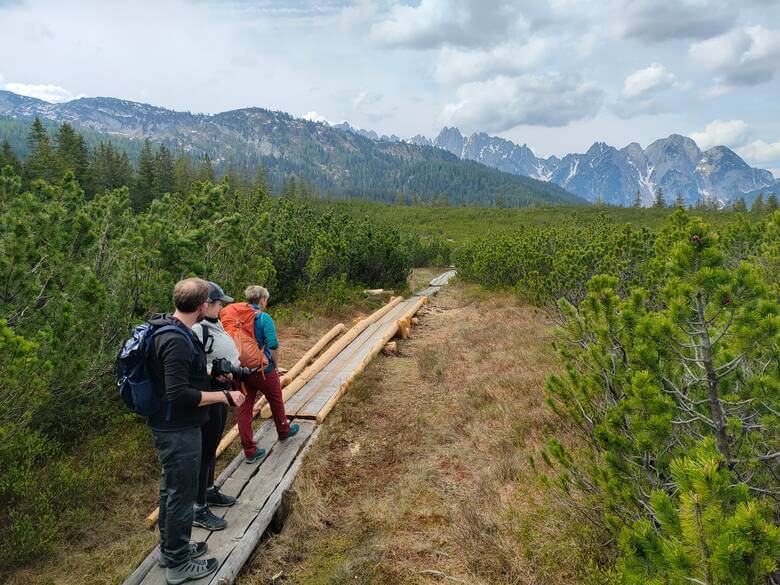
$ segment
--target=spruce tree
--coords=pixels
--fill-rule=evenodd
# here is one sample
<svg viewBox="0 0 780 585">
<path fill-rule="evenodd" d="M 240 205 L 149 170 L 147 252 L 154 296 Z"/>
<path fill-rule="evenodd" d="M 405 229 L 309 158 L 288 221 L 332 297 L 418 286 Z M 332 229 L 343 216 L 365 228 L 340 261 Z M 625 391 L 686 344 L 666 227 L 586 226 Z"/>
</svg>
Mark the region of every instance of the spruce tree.
<svg viewBox="0 0 780 585">
<path fill-rule="evenodd" d="M 685 202 L 683 197 L 682 192 L 678 191 L 676 195 L 675 202 L 675 206 L 679 208 L 684 208 L 685 206 Z"/>
<path fill-rule="evenodd" d="M 770 213 L 775 212 L 778 208 L 778 199 L 776 193 L 773 192 L 768 195 L 766 202 L 766 211 Z"/>
<path fill-rule="evenodd" d="M 213 165 L 211 159 L 208 154 L 204 154 L 198 165 L 195 175 L 195 181 L 206 181 L 215 182 L 215 175 Z"/>
<path fill-rule="evenodd" d="M 67 171 L 72 171 L 79 184 L 83 186 L 86 184 L 86 178 L 89 154 L 84 138 L 78 133 L 68 123 L 63 123 L 58 130 L 56 137 L 56 153 L 59 172 L 63 173 Z"/>
<path fill-rule="evenodd" d="M 126 152 L 117 150 L 110 142 L 101 142 L 91 155 L 87 175 L 87 183 L 86 190 L 89 195 L 94 197 L 108 191 L 123 187 L 132 187 L 134 178 L 134 172 Z"/>
<path fill-rule="evenodd" d="M 732 209 L 736 212 L 740 212 L 743 213 L 747 211 L 747 207 L 746 202 L 744 196 L 741 196 L 738 200 L 734 202 Z"/>
<path fill-rule="evenodd" d="M 264 166 L 262 164 L 257 166 L 254 177 L 252 181 L 252 189 L 259 189 L 264 192 L 268 192 L 268 183 L 266 174 Z"/>
<path fill-rule="evenodd" d="M 638 188 L 637 190 L 633 201 L 633 207 L 636 208 L 641 208 L 642 206 L 642 196 L 641 192 Z"/>
<path fill-rule="evenodd" d="M 54 151 L 51 146 L 49 136 L 47 131 L 38 117 L 36 117 L 31 127 L 28 137 L 28 145 L 30 152 L 24 164 L 24 179 L 27 184 L 36 179 L 43 179 L 49 182 L 53 182 L 55 178 L 60 175 Z"/>
<path fill-rule="evenodd" d="M 666 207 L 666 205 L 662 189 L 661 187 L 658 187 L 655 193 L 653 203 L 653 208 L 662 208 Z"/>
<path fill-rule="evenodd" d="M 758 214 L 765 212 L 764 206 L 765 208 L 764 201 L 764 197 L 762 193 L 759 193 L 756 197 L 751 207 L 751 212 Z"/>
<path fill-rule="evenodd" d="M 133 206 L 136 211 L 144 211 L 155 197 L 155 158 L 150 141 L 146 138 L 139 154 L 138 167 L 133 195 Z"/>
<path fill-rule="evenodd" d="M 8 140 L 4 138 L 2 145 L 0 148 L 0 169 L 6 166 L 11 166 L 11 167 L 17 175 L 21 172 L 21 164 L 18 158 L 14 152 Z"/>
<path fill-rule="evenodd" d="M 173 193 L 176 189 L 176 183 L 175 168 L 172 156 L 169 149 L 164 145 L 160 145 L 155 156 L 154 167 L 153 191 L 155 199 L 166 193 Z"/>
<path fill-rule="evenodd" d="M 175 191 L 178 193 L 183 194 L 188 192 L 193 181 L 194 172 L 193 172 L 191 160 L 188 156 L 182 153 L 176 158 L 174 176 L 175 174 Z"/>
</svg>

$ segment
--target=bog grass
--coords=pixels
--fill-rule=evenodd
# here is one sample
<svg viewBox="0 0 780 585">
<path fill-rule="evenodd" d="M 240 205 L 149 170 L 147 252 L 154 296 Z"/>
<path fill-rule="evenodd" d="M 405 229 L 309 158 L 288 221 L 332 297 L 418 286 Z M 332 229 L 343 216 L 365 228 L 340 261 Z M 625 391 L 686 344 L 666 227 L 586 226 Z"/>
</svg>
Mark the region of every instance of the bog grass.
<svg viewBox="0 0 780 585">
<path fill-rule="evenodd" d="M 400 342 L 397 355 L 377 357 L 354 384 L 327 419 L 318 443 L 312 447 L 292 490 L 290 514 L 281 532 L 263 541 L 238 581 L 244 585 L 277 584 L 398 583 L 586 583 L 595 573 L 586 559 L 597 558 L 598 541 L 569 519 L 564 508 L 544 491 L 528 458 L 537 455 L 551 433 L 564 441 L 571 439 L 544 405 L 544 379 L 558 365 L 550 344 L 550 323 L 537 311 L 519 304 L 510 295 L 490 294 L 457 283 L 444 289 L 425 311 L 410 340 Z"/>
</svg>

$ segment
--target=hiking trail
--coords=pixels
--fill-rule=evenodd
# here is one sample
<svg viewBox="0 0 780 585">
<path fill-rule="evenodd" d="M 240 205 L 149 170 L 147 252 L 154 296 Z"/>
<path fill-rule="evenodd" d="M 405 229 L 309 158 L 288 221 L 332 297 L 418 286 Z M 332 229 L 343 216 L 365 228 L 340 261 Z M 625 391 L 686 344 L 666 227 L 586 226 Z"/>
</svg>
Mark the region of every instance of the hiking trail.
<svg viewBox="0 0 780 585">
<path fill-rule="evenodd" d="M 403 333 L 404 322 L 411 318 L 423 305 L 427 297 L 435 295 L 456 273 L 450 270 L 430 281 L 429 286 L 406 300 L 391 302 L 380 310 L 381 316 L 369 325 L 336 354 L 294 394 L 285 400 L 286 414 L 300 425 L 299 433 L 283 442 L 278 441 L 272 419 L 265 421 L 255 433 L 258 448 L 264 448 L 267 454 L 260 462 L 245 465 L 243 453 L 239 453 L 223 471 L 214 483 L 223 493 L 238 497 L 238 502 L 232 507 L 212 510 L 227 520 L 228 528 L 213 532 L 193 527 L 191 541 L 206 541 L 209 546 L 208 556 L 216 557 L 220 564 L 217 572 L 191 583 L 198 585 L 224 585 L 233 583 L 269 525 L 300 468 L 307 451 L 317 438 L 323 421 L 352 381 L 397 333 Z M 155 548 L 125 581 L 125 585 L 165 585 L 165 570 L 158 565 L 159 550 Z"/>
</svg>

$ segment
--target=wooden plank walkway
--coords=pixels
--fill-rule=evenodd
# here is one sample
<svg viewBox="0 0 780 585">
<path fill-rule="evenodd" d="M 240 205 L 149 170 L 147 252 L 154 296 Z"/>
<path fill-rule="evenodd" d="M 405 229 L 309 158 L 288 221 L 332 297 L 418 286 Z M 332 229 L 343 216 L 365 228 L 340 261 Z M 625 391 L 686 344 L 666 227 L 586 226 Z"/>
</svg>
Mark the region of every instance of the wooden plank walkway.
<svg viewBox="0 0 780 585">
<path fill-rule="evenodd" d="M 390 329 L 397 328 L 397 320 L 409 309 L 416 299 L 409 299 L 400 303 L 375 323 L 371 325 L 364 331 L 303 387 L 285 403 L 287 415 L 310 418 L 316 418 L 329 400 L 342 389 L 343 385 L 349 381 L 360 364 L 370 353 L 377 340 L 381 339 Z"/>
<path fill-rule="evenodd" d="M 398 321 L 405 313 L 412 311 L 421 296 L 433 296 L 454 274 L 453 270 L 431 280 L 431 286 L 410 299 L 403 301 L 366 329 L 336 356 L 314 377 L 286 402 L 286 411 L 300 426 L 300 432 L 284 442 L 278 441 L 272 420 L 265 421 L 255 433 L 258 446 L 266 449 L 267 455 L 262 461 L 247 465 L 242 452 L 236 456 L 215 481 L 224 493 L 238 497 L 238 502 L 231 508 L 212 508 L 213 512 L 224 517 L 229 523 L 224 531 L 211 532 L 200 528 L 193 528 L 192 541 L 206 541 L 210 547 L 206 557 L 216 557 L 221 563 L 217 572 L 203 579 L 189 582 L 198 585 L 227 585 L 233 582 L 267 528 L 280 504 L 285 491 L 290 487 L 308 449 L 315 441 L 320 428 L 313 418 L 321 420 L 320 414 L 337 399 L 366 362 L 381 349 L 381 341 L 398 330 Z M 165 585 L 165 570 L 158 566 L 159 551 L 156 547 L 125 581 L 124 585 Z"/>
</svg>

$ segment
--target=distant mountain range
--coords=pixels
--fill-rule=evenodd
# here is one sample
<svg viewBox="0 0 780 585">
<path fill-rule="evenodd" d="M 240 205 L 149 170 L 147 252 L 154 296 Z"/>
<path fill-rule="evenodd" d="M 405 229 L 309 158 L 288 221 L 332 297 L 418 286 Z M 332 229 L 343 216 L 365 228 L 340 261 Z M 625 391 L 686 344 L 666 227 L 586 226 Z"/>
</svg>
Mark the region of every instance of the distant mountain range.
<svg viewBox="0 0 780 585">
<path fill-rule="evenodd" d="M 334 194 L 389 201 L 414 197 L 424 201 L 446 194 L 452 204 L 476 203 L 489 206 L 499 201 L 513 206 L 529 204 L 603 202 L 624 206 L 633 205 L 638 191 L 644 204 L 648 206 L 659 188 L 669 203 L 680 195 L 687 204 L 715 201 L 723 206 L 744 195 L 750 201 L 758 192 L 780 190 L 780 182 L 767 170 L 753 168 L 725 145 L 702 151 L 691 138 L 675 134 L 642 148 L 637 142 L 619 149 L 598 141 L 584 153 L 538 158 L 528 146 L 479 132 L 466 137 L 456 128 L 444 128 L 434 140 L 421 135 L 405 140 L 354 127 L 346 122 L 334 125 L 295 118 L 286 113 L 257 108 L 247 108 L 210 115 L 178 112 L 146 104 L 112 98 L 84 98 L 57 104 L 0 90 L 0 117 L 27 120 L 35 116 L 58 123 L 67 122 L 86 131 L 134 141 L 145 138 L 197 157 L 208 154 L 219 167 L 262 164 L 276 186 L 288 175 L 302 176 L 319 189 Z"/>
<path fill-rule="evenodd" d="M 674 201 L 679 193 L 686 204 L 715 201 L 726 204 L 742 196 L 753 197 L 761 190 L 780 189 L 780 184 L 769 171 L 751 167 L 733 151 L 722 145 L 702 151 L 691 138 L 675 134 L 654 142 L 644 149 L 635 142 L 619 150 L 602 142 L 596 142 L 583 154 L 569 154 L 561 158 L 554 156 L 543 158 L 537 157 L 528 146 L 515 144 L 508 140 L 477 132 L 465 138 L 458 129 L 445 127 L 434 140 L 419 135 L 409 139 L 410 143 L 437 147 L 452 153 L 464 160 L 472 160 L 506 172 L 554 183 L 591 202 L 600 198 L 607 203 L 626 206 L 632 204 L 638 191 L 645 205 L 650 205 L 657 190 L 661 189 L 667 202 Z"/>
<path fill-rule="evenodd" d="M 510 206 L 569 203 L 576 204 L 586 202 L 555 184 L 501 171 L 455 155 L 443 149 L 403 142 L 394 137 L 380 137 L 368 131 L 362 134 L 350 127 L 338 128 L 293 117 L 288 114 L 259 108 L 246 108 L 210 115 L 174 111 L 146 104 L 112 98 L 83 98 L 56 104 L 0 90 L 0 118 L 5 118 L 7 126 L 15 123 L 14 147 L 24 153 L 23 139 L 18 132 L 19 120 L 27 121 L 36 116 L 57 123 L 68 122 L 78 129 L 118 138 L 124 144 L 146 138 L 197 158 L 207 153 L 219 168 L 263 165 L 273 185 L 277 186 L 288 176 L 304 177 L 314 186 L 331 195 L 357 197 L 390 202 L 401 200 L 442 201 L 445 197 L 452 204 L 494 205 L 499 201 Z M 0 119 L 0 139 L 3 135 L 3 123 Z"/>
</svg>

